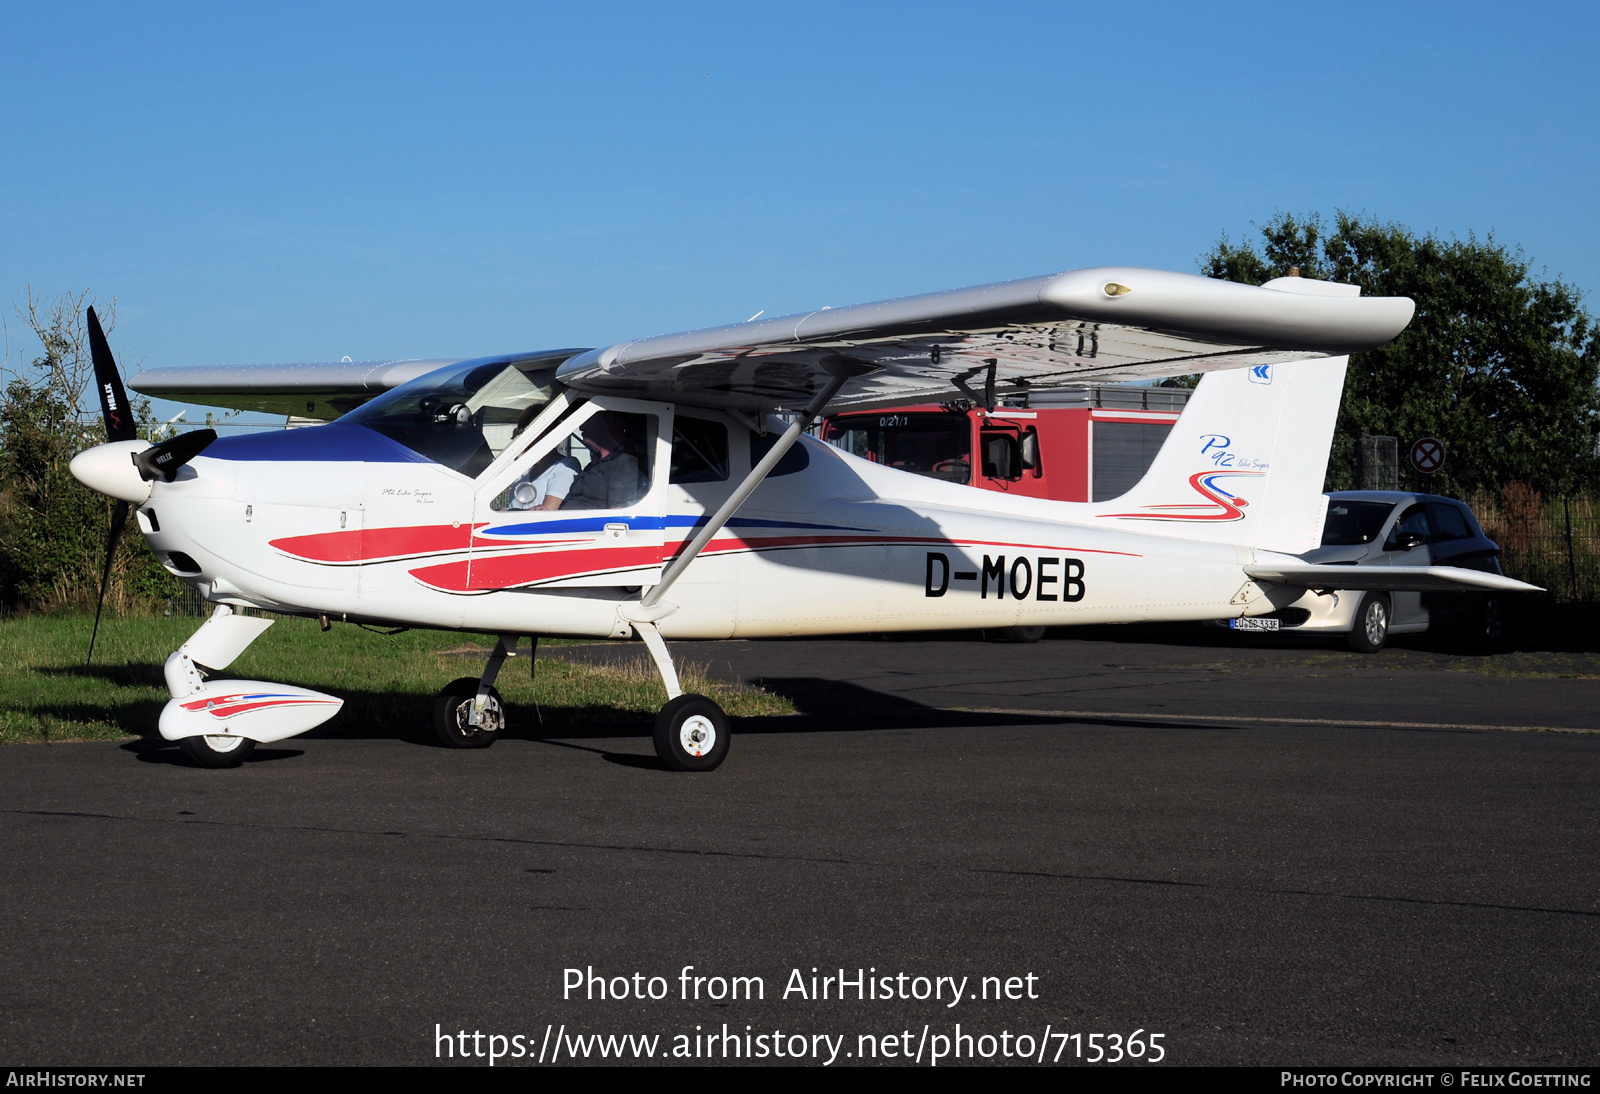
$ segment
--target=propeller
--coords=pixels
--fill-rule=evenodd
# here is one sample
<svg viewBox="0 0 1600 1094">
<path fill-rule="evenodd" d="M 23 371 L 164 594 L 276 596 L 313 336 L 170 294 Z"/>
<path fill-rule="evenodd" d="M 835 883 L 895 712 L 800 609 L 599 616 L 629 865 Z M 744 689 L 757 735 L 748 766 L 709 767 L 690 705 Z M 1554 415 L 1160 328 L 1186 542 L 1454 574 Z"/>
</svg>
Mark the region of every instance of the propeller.
<svg viewBox="0 0 1600 1094">
<path fill-rule="evenodd" d="M 129 406 L 120 375 L 99 320 L 92 306 L 87 313 L 91 354 L 104 424 L 108 441 L 137 440 L 137 424 Z M 129 502 L 117 500 L 111 516 L 96 614 L 86 665 L 91 662 L 116 547 L 129 513 Z"/>
<path fill-rule="evenodd" d="M 95 311 L 90 306 L 87 317 L 91 354 L 107 438 L 111 442 L 137 440 L 137 425 L 114 359 Z M 175 480 L 177 471 L 218 438 L 213 429 L 202 429 L 175 436 L 135 454 L 133 460 L 143 478 L 149 482 L 159 477 L 169 483 Z M 95 620 L 86 664 L 91 662 L 116 549 L 130 510 L 130 503 L 119 499 L 112 510 Z"/>
<path fill-rule="evenodd" d="M 92 361 L 107 440 L 113 442 L 137 440 L 137 423 L 103 329 L 94 310 L 91 306 L 86 313 Z M 179 468 L 217 438 L 215 431 L 207 429 L 177 436 L 134 455 L 134 460 L 142 477 L 148 481 L 160 476 L 168 482 L 173 481 Z M 116 548 L 130 511 L 128 501 L 118 499 L 112 511 L 94 625 L 86 664 L 91 662 Z"/>
</svg>

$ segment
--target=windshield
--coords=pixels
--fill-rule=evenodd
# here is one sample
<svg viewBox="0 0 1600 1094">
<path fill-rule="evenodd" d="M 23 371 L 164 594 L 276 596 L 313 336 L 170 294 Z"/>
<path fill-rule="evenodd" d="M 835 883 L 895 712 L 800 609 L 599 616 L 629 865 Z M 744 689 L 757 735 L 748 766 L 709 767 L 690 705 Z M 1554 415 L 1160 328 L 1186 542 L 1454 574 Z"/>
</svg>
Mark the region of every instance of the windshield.
<svg viewBox="0 0 1600 1094">
<path fill-rule="evenodd" d="M 1394 503 L 1386 502 L 1330 499 L 1321 546 L 1340 546 L 1366 544 L 1378 536 L 1394 507 Z"/>
<path fill-rule="evenodd" d="M 926 476 L 964 484 L 971 483 L 971 420 L 964 414 L 934 413 L 894 413 L 853 415 L 829 420 L 822 439 L 854 455 L 895 468 Z"/>
<path fill-rule="evenodd" d="M 343 421 L 368 427 L 439 463 L 473 477 L 482 472 L 536 416 L 555 394 L 554 371 L 559 364 L 577 351 L 566 351 L 507 361 L 469 362 L 436 371 L 391 390 L 343 417 Z"/>
</svg>

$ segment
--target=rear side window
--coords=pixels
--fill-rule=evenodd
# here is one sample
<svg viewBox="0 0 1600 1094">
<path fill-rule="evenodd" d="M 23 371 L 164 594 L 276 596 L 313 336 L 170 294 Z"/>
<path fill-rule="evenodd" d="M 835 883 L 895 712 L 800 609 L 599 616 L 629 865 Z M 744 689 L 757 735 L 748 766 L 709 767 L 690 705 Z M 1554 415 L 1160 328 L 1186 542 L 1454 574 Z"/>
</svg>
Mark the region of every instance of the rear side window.
<svg viewBox="0 0 1600 1094">
<path fill-rule="evenodd" d="M 724 424 L 677 414 L 674 420 L 674 432 L 669 482 L 677 484 L 687 484 L 726 481 L 729 476 L 728 433 Z"/>
<path fill-rule="evenodd" d="M 1476 538 L 1464 514 L 1459 507 L 1448 503 L 1438 502 L 1429 502 L 1426 507 L 1432 526 L 1434 541 L 1441 541 Z"/>
<path fill-rule="evenodd" d="M 809 455 L 802 441 L 797 440 L 784 454 L 767 477 L 778 477 L 804 471 L 809 465 Z M 779 434 L 771 433 L 760 435 L 750 432 L 750 460 L 752 468 L 771 450 L 778 438 Z"/>
<path fill-rule="evenodd" d="M 1393 503 L 1383 502 L 1330 499 L 1322 541 L 1322 546 L 1341 546 L 1365 544 L 1377 537 L 1393 509 Z"/>
</svg>

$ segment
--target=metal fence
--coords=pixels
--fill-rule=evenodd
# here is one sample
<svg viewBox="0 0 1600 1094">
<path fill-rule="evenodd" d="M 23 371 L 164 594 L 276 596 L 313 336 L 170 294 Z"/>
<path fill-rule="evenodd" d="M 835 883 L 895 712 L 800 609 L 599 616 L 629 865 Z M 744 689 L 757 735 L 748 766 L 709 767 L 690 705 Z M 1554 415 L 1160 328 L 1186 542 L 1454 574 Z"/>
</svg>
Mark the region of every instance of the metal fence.
<svg viewBox="0 0 1600 1094">
<path fill-rule="evenodd" d="M 1398 490 L 1400 473 L 1399 443 L 1396 437 L 1362 434 L 1356 436 L 1338 435 L 1333 439 L 1325 484 L 1326 491 L 1353 490 Z"/>
<path fill-rule="evenodd" d="M 1547 588 L 1552 601 L 1593 603 L 1600 592 L 1600 504 L 1588 494 L 1546 499 L 1528 485 L 1512 483 L 1497 491 L 1478 492 L 1463 499 L 1470 505 L 1487 535 L 1501 547 L 1501 566 L 1505 575 Z"/>
</svg>

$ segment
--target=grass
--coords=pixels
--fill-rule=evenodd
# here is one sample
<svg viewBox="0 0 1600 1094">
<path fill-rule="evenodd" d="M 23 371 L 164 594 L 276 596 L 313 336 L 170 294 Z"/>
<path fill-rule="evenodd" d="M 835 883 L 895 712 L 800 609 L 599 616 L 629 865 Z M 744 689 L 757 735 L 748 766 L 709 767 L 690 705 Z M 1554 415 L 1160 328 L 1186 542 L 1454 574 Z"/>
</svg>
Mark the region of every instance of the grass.
<svg viewBox="0 0 1600 1094">
<path fill-rule="evenodd" d="M 82 614 L 24 616 L 0 621 L 0 744 L 49 741 L 109 740 L 154 734 L 161 709 L 170 698 L 161 674 L 165 658 L 196 630 L 200 621 L 192 618 L 121 618 L 103 620 L 92 666 L 84 666 L 93 618 Z M 453 678 L 479 675 L 492 644 L 464 634 L 416 631 L 389 637 L 340 624 L 324 635 L 312 620 L 283 618 L 267 631 L 222 675 L 295 684 L 329 692 L 346 700 L 345 708 L 316 735 L 345 736 L 431 735 L 431 705 L 435 693 Z M 530 682 L 525 659 L 508 660 L 496 683 L 509 708 L 512 729 L 558 735 L 560 725 L 638 720 L 653 717 L 667 696 L 645 653 L 614 666 L 591 666 L 561 660 L 558 646 L 539 650 L 537 682 Z M 789 701 L 759 689 L 710 681 L 703 666 L 678 664 L 683 690 L 712 696 L 734 718 L 795 713 Z"/>
</svg>

